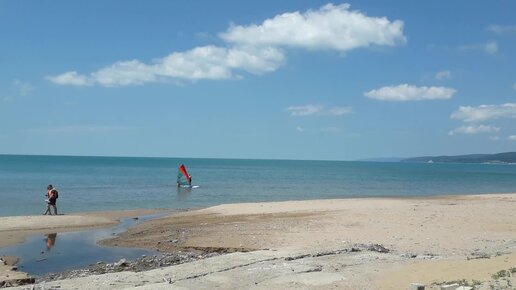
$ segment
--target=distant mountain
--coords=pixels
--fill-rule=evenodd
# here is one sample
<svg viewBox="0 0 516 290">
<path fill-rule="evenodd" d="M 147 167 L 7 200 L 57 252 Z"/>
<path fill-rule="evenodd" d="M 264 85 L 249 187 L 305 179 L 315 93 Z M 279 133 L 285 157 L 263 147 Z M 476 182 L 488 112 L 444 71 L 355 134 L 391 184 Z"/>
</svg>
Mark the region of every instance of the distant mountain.
<svg viewBox="0 0 516 290">
<path fill-rule="evenodd" d="M 487 154 L 472 154 L 468 155 L 446 156 L 429 156 L 409 158 L 401 160 L 401 162 L 405 162 L 438 163 L 516 163 L 516 152 L 505 152 L 507 153 Z"/>
</svg>

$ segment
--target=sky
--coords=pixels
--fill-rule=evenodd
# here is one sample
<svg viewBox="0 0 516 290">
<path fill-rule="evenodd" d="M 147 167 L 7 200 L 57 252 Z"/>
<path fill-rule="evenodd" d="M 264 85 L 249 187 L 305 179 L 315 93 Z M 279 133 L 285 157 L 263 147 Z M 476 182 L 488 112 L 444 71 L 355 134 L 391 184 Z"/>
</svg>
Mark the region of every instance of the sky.
<svg viewBox="0 0 516 290">
<path fill-rule="evenodd" d="M 287 0 L 238 1 L 234 0 L 207 1 L 128 1 L 0 0 L 0 154 L 276 159 L 335 160 L 508 152 L 516 149 L 516 1 L 443 1 L 373 1 L 369 0 L 340 2 Z"/>
</svg>

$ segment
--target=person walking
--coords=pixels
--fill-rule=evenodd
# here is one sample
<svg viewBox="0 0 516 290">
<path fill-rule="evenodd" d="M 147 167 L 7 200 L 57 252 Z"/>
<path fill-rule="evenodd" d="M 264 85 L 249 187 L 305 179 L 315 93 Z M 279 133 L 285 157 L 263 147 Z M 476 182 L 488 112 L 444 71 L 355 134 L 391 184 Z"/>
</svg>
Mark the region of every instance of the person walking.
<svg viewBox="0 0 516 290">
<path fill-rule="evenodd" d="M 51 206 L 54 210 L 54 214 L 57 215 L 58 215 L 56 203 L 56 201 L 58 197 L 58 191 L 54 188 L 52 184 L 49 184 L 47 187 L 47 193 L 46 195 L 48 199 L 46 200 L 47 202 L 47 208 L 44 214 L 45 215 L 50 214 L 48 215 L 52 215 L 51 210 Z"/>
</svg>

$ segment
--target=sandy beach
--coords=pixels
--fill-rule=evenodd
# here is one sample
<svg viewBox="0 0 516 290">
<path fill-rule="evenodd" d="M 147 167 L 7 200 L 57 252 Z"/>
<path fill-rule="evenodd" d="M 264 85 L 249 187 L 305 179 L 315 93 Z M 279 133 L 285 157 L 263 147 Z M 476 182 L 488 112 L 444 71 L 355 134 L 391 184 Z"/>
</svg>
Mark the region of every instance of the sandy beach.
<svg viewBox="0 0 516 290">
<path fill-rule="evenodd" d="M 104 245 L 142 247 L 168 252 L 196 250 L 206 252 L 215 251 L 229 254 L 198 260 L 194 262 L 138 273 L 123 272 L 50 282 L 46 286 L 59 286 L 63 289 L 163 289 L 203 289 L 207 288 L 238 289 L 408 289 L 411 283 L 422 283 L 428 289 L 438 289 L 440 285 L 462 280 L 478 289 L 513 289 L 509 284 L 516 281 L 516 194 L 492 194 L 488 195 L 450 196 L 423 198 L 372 198 L 237 204 L 229 204 L 175 214 L 143 223 L 110 240 L 102 241 Z M 49 223 L 39 217 L 26 219 L 11 217 L 0 219 L 0 245 L 12 244 L 25 234 L 42 232 Z M 117 216 L 89 214 L 88 218 L 69 216 L 46 217 L 55 219 L 56 231 L 98 226 L 106 226 L 116 222 Z"/>
</svg>

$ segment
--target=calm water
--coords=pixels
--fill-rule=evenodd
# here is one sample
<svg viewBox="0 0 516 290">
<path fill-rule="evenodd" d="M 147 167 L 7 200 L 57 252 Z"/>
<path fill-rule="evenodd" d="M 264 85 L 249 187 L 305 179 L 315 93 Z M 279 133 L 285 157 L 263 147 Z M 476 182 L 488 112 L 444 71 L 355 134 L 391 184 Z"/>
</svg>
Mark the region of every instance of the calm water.
<svg viewBox="0 0 516 290">
<path fill-rule="evenodd" d="M 248 160 L 218 159 L 137 158 L 91 157 L 27 156 L 0 155 L 0 216 L 41 214 L 44 210 L 46 185 L 51 183 L 59 189 L 58 209 L 64 214 L 74 212 L 148 208 L 167 208 L 174 209 L 203 207 L 225 203 L 379 196 L 403 196 L 516 192 L 516 165 L 475 164 L 436 164 L 317 161 Z M 181 163 L 185 164 L 193 178 L 193 184 L 201 187 L 190 190 L 176 189 L 177 168 Z"/>
</svg>

